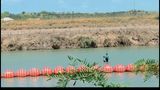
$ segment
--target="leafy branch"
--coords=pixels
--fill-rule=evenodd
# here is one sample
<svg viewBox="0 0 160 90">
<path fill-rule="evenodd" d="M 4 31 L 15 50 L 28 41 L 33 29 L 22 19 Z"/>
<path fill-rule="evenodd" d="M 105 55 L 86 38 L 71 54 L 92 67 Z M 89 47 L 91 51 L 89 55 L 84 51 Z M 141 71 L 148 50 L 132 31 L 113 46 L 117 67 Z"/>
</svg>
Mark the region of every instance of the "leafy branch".
<svg viewBox="0 0 160 90">
<path fill-rule="evenodd" d="M 145 78 L 144 76 L 144 82 L 145 82 L 151 78 L 153 76 L 157 76 L 155 77 L 159 78 L 159 63 L 158 59 L 157 61 L 154 59 L 141 59 L 136 62 L 135 63 L 136 69 L 136 73 L 139 73 L 140 72 L 140 68 L 143 67 L 144 67 L 145 71 L 144 69 Z"/>
<path fill-rule="evenodd" d="M 49 81 L 52 78 L 59 78 L 58 83 L 57 81 L 58 87 L 66 87 L 69 81 L 74 80 L 73 86 L 75 85 L 77 81 L 83 81 L 83 83 L 91 83 L 96 86 L 105 87 L 118 87 L 122 86 L 120 84 L 108 83 L 108 79 L 106 77 L 106 73 L 104 73 L 98 70 L 91 68 L 95 65 L 97 64 L 95 62 L 91 64 L 86 61 L 87 60 L 82 60 L 77 58 L 71 57 L 73 56 L 68 56 L 68 58 L 72 63 L 69 65 L 78 65 L 78 63 L 85 65 L 87 67 L 87 71 L 85 72 L 77 72 L 73 74 L 63 73 L 65 74 L 60 74 L 54 75 L 53 73 L 50 77 L 49 75 Z"/>
<path fill-rule="evenodd" d="M 78 63 L 84 64 L 85 66 L 90 67 L 91 67 L 97 64 L 95 61 L 93 64 L 88 63 L 85 58 L 85 60 L 78 59 L 80 58 L 75 58 L 71 56 L 68 56 L 68 59 L 73 62 L 71 63 L 73 64 L 69 64 L 73 66 L 78 65 Z"/>
<path fill-rule="evenodd" d="M 64 73 L 62 74 L 60 73 L 56 75 L 55 74 L 49 75 L 48 74 L 49 79 L 47 80 L 51 80 L 53 78 L 59 78 L 58 82 L 57 83 L 58 86 L 56 87 L 67 87 L 67 85 L 71 80 L 74 81 L 73 86 L 76 85 L 77 81 L 83 81 L 83 83 L 91 83 L 96 86 L 99 87 L 123 87 L 123 85 L 110 82 L 108 82 L 108 78 L 106 78 L 106 76 L 107 74 L 97 69 L 95 69 L 91 68 L 97 64 L 95 62 L 91 64 L 86 61 L 86 59 L 84 60 L 80 60 L 82 59 L 75 58 L 71 56 L 68 56 L 68 59 L 71 61 L 70 65 L 75 66 L 79 64 L 79 63 L 85 65 L 87 70 L 85 72 L 81 71 L 83 72 L 76 72 L 71 74 L 69 73 Z M 144 81 L 145 83 L 150 77 L 154 76 L 158 76 L 156 77 L 159 78 L 159 62 L 154 59 L 141 59 L 134 63 L 134 64 L 136 68 L 135 72 L 138 73 L 143 70 L 140 69 L 144 69 L 145 76 Z"/>
</svg>

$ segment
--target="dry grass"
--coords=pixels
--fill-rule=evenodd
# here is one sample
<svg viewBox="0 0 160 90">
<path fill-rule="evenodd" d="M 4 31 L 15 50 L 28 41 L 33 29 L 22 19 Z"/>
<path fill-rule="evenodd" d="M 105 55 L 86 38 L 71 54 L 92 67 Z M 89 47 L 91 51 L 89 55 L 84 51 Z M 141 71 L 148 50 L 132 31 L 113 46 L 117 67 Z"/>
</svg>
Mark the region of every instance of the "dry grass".
<svg viewBox="0 0 160 90">
<path fill-rule="evenodd" d="M 138 25 L 158 25 L 159 20 L 155 18 L 158 16 L 154 14 L 152 15 L 134 16 L 127 16 L 121 17 L 123 16 L 113 17 L 108 17 L 90 18 L 83 18 L 65 19 L 58 19 L 44 20 L 36 19 L 20 20 L 16 20 L 9 22 L 3 22 L 1 21 L 2 24 L 1 27 L 2 30 L 14 30 L 31 29 L 51 29 L 72 28 L 77 27 L 81 28 L 86 27 L 90 28 L 91 27 L 110 27 L 121 26 Z"/>
</svg>

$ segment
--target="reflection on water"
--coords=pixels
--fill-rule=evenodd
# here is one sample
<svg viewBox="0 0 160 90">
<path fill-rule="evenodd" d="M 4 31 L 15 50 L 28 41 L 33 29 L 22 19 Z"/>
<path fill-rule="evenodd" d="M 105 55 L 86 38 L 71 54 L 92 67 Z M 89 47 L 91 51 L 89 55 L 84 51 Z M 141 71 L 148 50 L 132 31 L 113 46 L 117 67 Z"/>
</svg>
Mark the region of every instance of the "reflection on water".
<svg viewBox="0 0 160 90">
<path fill-rule="evenodd" d="M 13 78 L 8 78 L 4 80 L 4 85 L 7 86 L 13 86 L 13 85 L 15 81 L 15 79 Z M 2 83 L 2 80 L 1 81 Z"/>
<path fill-rule="evenodd" d="M 47 76 L 41 76 L 43 80 L 46 80 L 44 81 L 48 80 L 48 77 Z"/>
<path fill-rule="evenodd" d="M 31 82 L 33 87 L 37 87 L 40 86 L 38 82 L 39 81 L 39 77 L 29 77 L 29 79 Z"/>
<path fill-rule="evenodd" d="M 26 78 L 22 77 L 17 77 L 18 82 L 19 81 L 23 81 L 21 82 L 25 81 Z"/>
<path fill-rule="evenodd" d="M 123 78 L 124 77 L 124 73 L 122 72 L 123 73 L 120 72 L 118 73 L 114 73 L 117 78 L 118 75 L 119 78 Z"/>
<path fill-rule="evenodd" d="M 105 77 L 107 78 L 111 78 L 112 77 L 112 73 L 106 73 Z"/>
<path fill-rule="evenodd" d="M 152 85 L 152 87 L 158 87 L 158 85 L 159 79 L 157 79 L 154 77 L 150 80 L 145 83 L 144 82 L 143 77 L 144 79 L 144 74 L 142 73 L 138 73 L 138 74 L 131 72 L 127 72 L 125 73 L 106 73 L 106 78 L 108 78 L 109 82 L 118 83 L 119 83 L 128 87 L 150 87 L 148 86 Z M 55 87 L 57 86 L 56 82 L 57 84 L 57 79 L 55 79 L 55 78 L 48 81 L 47 82 L 48 77 L 46 76 L 40 76 L 38 77 L 25 77 L 9 78 L 10 79 L 2 78 L 1 81 L 2 79 L 1 83 L 3 87 L 32 87 Z M 84 83 L 80 81 L 78 81 L 75 87 L 94 87 L 94 85 L 88 83 Z M 68 85 L 68 87 L 73 87 L 73 85 L 74 81 L 70 81 Z M 155 83 L 150 83 L 150 82 L 154 82 Z"/>
<path fill-rule="evenodd" d="M 133 78 L 137 75 L 135 73 L 129 72 L 127 73 L 127 77 L 132 78 Z"/>
<path fill-rule="evenodd" d="M 30 80 L 34 83 L 36 83 L 38 81 L 39 77 L 29 77 Z"/>
<path fill-rule="evenodd" d="M 140 75 L 140 77 L 145 78 L 145 72 L 141 72 Z"/>
<path fill-rule="evenodd" d="M 19 86 L 20 87 L 26 87 L 24 86 L 28 83 L 26 83 L 27 79 L 24 77 L 18 77 L 15 79 L 17 83 Z"/>
</svg>

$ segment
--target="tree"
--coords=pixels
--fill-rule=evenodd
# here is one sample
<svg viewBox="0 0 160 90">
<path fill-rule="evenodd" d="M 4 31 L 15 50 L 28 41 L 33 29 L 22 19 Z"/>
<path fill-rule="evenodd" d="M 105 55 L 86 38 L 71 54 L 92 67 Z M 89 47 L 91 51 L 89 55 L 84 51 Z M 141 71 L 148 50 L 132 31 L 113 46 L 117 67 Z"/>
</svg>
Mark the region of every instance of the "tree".
<svg viewBox="0 0 160 90">
<path fill-rule="evenodd" d="M 22 12 L 23 16 L 26 12 L 24 11 Z"/>
</svg>

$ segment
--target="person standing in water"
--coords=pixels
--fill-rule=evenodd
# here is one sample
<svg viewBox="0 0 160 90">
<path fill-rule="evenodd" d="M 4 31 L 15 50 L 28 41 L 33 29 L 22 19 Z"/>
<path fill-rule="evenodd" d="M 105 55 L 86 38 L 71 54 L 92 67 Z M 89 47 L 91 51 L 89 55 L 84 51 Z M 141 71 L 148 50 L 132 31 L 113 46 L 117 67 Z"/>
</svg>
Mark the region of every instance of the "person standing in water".
<svg viewBox="0 0 160 90">
<path fill-rule="evenodd" d="M 109 57 L 107 52 L 106 55 L 107 56 L 103 56 L 104 60 L 102 61 L 108 63 L 109 61 Z"/>
</svg>

